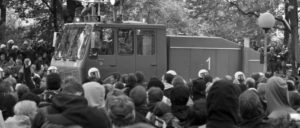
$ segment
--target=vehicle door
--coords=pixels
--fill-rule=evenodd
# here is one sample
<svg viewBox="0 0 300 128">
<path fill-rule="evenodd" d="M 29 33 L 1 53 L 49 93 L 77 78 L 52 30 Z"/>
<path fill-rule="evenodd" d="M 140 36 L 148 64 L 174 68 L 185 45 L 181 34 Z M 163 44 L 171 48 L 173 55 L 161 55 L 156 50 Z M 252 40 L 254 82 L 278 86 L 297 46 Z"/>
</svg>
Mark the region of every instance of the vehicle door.
<svg viewBox="0 0 300 128">
<path fill-rule="evenodd" d="M 111 28 L 97 28 L 94 30 L 95 34 L 95 45 L 96 51 L 92 51 L 93 53 L 97 53 L 96 64 L 101 73 L 102 76 L 105 77 L 108 75 L 110 75 L 111 72 L 115 72 L 117 69 L 116 65 L 115 48 L 114 30 Z M 89 65 L 88 63 L 87 65 Z"/>
<path fill-rule="evenodd" d="M 121 73 L 121 74 L 126 73 L 131 73 L 135 72 L 135 54 L 134 35 L 134 31 L 131 29 L 118 29 L 117 32 L 117 54 L 116 58 L 117 64 L 117 71 Z"/>
<path fill-rule="evenodd" d="M 156 57 L 156 39 L 155 32 L 154 30 L 138 29 L 136 31 L 137 42 L 137 46 L 136 65 L 136 71 L 141 71 L 144 73 L 145 77 L 145 78 L 149 78 L 155 75 L 156 73 L 157 68 Z"/>
</svg>

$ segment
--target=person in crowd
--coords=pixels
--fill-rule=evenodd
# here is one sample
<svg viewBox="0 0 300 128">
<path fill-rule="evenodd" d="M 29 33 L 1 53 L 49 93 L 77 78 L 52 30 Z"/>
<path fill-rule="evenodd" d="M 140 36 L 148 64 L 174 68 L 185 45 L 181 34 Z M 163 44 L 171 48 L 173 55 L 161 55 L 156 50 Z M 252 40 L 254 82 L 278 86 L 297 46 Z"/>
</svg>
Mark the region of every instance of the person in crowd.
<svg viewBox="0 0 300 128">
<path fill-rule="evenodd" d="M 51 104 L 51 99 L 56 95 L 59 93 L 59 89 L 61 88 L 61 79 L 59 75 L 60 74 L 54 73 L 52 73 L 48 75 L 46 79 L 46 89 L 41 95 L 40 93 L 41 102 L 39 106 L 40 107 L 46 106 L 50 104 Z"/>
<path fill-rule="evenodd" d="M 114 88 L 122 90 L 126 87 L 125 86 L 122 82 L 118 82 L 114 84 Z"/>
<path fill-rule="evenodd" d="M 147 88 L 146 85 L 147 87 L 147 83 L 146 82 L 144 73 L 140 71 L 138 71 L 135 73 L 137 80 L 137 84 L 142 86 L 146 88 Z"/>
<path fill-rule="evenodd" d="M 300 94 L 298 93 L 293 93 L 293 94 L 289 96 L 289 99 L 291 107 L 299 113 L 300 111 L 299 107 L 300 109 Z"/>
<path fill-rule="evenodd" d="M 37 112 L 37 107 L 36 103 L 32 101 L 25 100 L 17 103 L 14 107 L 14 111 L 15 115 L 13 117 L 9 117 L 5 122 L 5 127 L 8 128 L 30 128 L 32 123 L 31 123 L 35 116 Z"/>
<path fill-rule="evenodd" d="M 257 86 L 255 84 L 255 80 L 252 78 L 247 78 L 245 82 L 247 88 L 255 88 L 256 90 Z"/>
<path fill-rule="evenodd" d="M 174 78 L 172 81 L 172 84 L 174 87 L 182 85 L 186 85 L 187 83 L 184 79 L 184 78 L 178 75 L 175 77 Z"/>
<path fill-rule="evenodd" d="M 39 128 L 47 122 L 47 115 L 51 114 L 55 114 L 62 113 L 67 110 L 74 107 L 80 107 L 80 106 L 84 107 L 88 107 L 88 102 L 86 98 L 84 97 L 83 96 L 84 92 L 82 87 L 81 84 L 75 81 L 70 81 L 72 82 L 65 83 L 65 84 L 62 89 L 61 93 L 59 93 L 53 96 L 51 104 L 47 106 L 41 107 L 34 121 L 32 128 Z"/>
<path fill-rule="evenodd" d="M 24 94 L 23 93 L 22 97 L 20 97 L 19 101 L 28 100 L 33 101 L 38 105 L 39 104 L 41 100 L 39 96 L 31 92 L 28 92 Z"/>
<path fill-rule="evenodd" d="M 111 120 L 113 128 L 114 127 L 124 127 L 138 123 L 146 123 L 151 124 L 146 118 L 140 115 L 135 110 L 134 104 L 130 98 L 128 96 L 124 95 L 120 94 L 122 95 L 114 96 L 110 97 L 107 102 L 107 109 L 108 115 Z"/>
<path fill-rule="evenodd" d="M 184 85 L 177 85 L 179 86 L 174 86 L 174 88 L 173 88 L 170 96 L 172 113 L 175 117 L 179 119 L 179 123 L 182 127 L 186 127 L 190 126 L 190 122 L 193 118 L 194 117 L 193 112 L 189 106 L 187 106 L 188 101 L 190 96 L 188 87 Z"/>
<path fill-rule="evenodd" d="M 170 93 L 173 87 L 172 82 L 174 78 L 177 74 L 174 70 L 170 70 L 166 72 L 163 76 L 162 81 L 164 85 L 164 95 L 168 98 L 170 98 Z"/>
<path fill-rule="evenodd" d="M 116 72 L 111 75 L 107 77 L 103 80 L 103 84 L 109 84 L 114 85 L 119 82 L 120 82 L 121 76 L 121 74 L 117 72 Z"/>
<path fill-rule="evenodd" d="M 83 84 L 84 96 L 87 100 L 90 107 L 94 107 L 98 109 L 104 109 L 105 105 L 105 88 L 104 86 L 99 84 L 98 82 L 92 82 L 94 81 Z"/>
<path fill-rule="evenodd" d="M 291 113 L 295 113 L 296 111 L 290 107 L 289 99 L 288 94 L 288 89 L 287 84 L 282 78 L 273 76 L 275 77 L 271 77 L 267 82 L 266 94 L 267 106 L 267 112 L 269 113 L 268 118 L 271 119 L 278 119 Z"/>
<path fill-rule="evenodd" d="M 89 69 L 88 72 L 88 80 L 85 82 L 95 81 L 100 82 L 98 83 L 102 84 L 101 78 L 101 74 L 98 68 L 94 67 L 93 67 Z"/>
<path fill-rule="evenodd" d="M 0 67 L 6 67 L 7 60 L 6 59 L 6 54 L 3 52 L 1 52 L 0 55 Z"/>
<path fill-rule="evenodd" d="M 124 84 L 126 84 L 125 87 L 125 88 L 124 92 L 128 97 L 130 92 L 137 84 L 137 79 L 135 75 L 136 74 L 130 73 L 128 76 L 127 81 L 128 82 Z"/>
<path fill-rule="evenodd" d="M 31 91 L 29 89 L 26 85 L 22 84 L 18 84 L 15 89 L 17 93 L 18 97 L 18 99 L 21 99 L 22 96 L 27 93 Z"/>
<path fill-rule="evenodd" d="M 241 91 L 242 92 L 246 90 L 247 88 L 246 84 L 245 83 L 246 78 L 243 72 L 238 71 L 238 73 L 237 71 L 234 75 L 234 79 L 233 83 L 239 87 Z"/>
<path fill-rule="evenodd" d="M 224 80 L 219 80 L 214 83 L 210 89 L 210 90 L 207 97 L 207 119 L 206 128 L 218 128 L 222 127 L 231 128 L 237 128 L 237 125 L 240 119 L 239 120 L 238 109 L 238 102 L 239 90 L 232 82 Z"/>
<path fill-rule="evenodd" d="M 272 128 L 271 124 L 268 123 L 266 119 L 265 110 L 264 112 L 264 107 L 258 94 L 255 89 L 250 88 L 242 93 L 239 97 L 239 110 L 241 115 L 242 121 L 240 125 L 240 128 Z"/>
<path fill-rule="evenodd" d="M 53 66 L 50 66 L 47 70 L 47 75 L 48 75 L 52 73 L 58 73 L 58 71 L 57 67 Z"/>
<path fill-rule="evenodd" d="M 156 105 L 156 103 L 161 102 L 163 98 L 163 92 L 160 88 L 156 87 L 151 87 L 148 91 L 148 100 L 147 98 L 148 102 L 148 108 L 149 112 L 148 112 L 149 114 L 153 113 L 153 111 Z"/>
<path fill-rule="evenodd" d="M 150 89 L 152 87 L 157 87 L 161 89 L 163 91 L 164 90 L 164 86 L 163 82 L 156 77 L 152 77 L 152 79 L 151 77 L 148 83 L 147 89 Z"/>
<path fill-rule="evenodd" d="M 43 127 L 48 128 L 57 128 L 61 127 L 66 128 L 112 128 L 110 120 L 107 115 L 105 111 L 100 109 L 101 110 L 92 107 L 80 106 L 75 106 L 71 108 L 66 110 L 61 113 L 51 114 L 47 115 L 48 123 L 48 124 L 43 125 Z"/>
<path fill-rule="evenodd" d="M 0 109 L 2 112 L 4 120 L 6 120 L 8 117 L 13 116 L 13 108 L 14 106 L 17 102 L 17 97 L 16 97 L 11 93 L 13 93 L 13 89 L 7 82 L 3 81 L 1 82 L 0 83 Z"/>
<path fill-rule="evenodd" d="M 196 79 L 192 81 L 192 90 L 191 88 L 192 94 L 191 92 L 192 96 L 192 100 L 195 101 L 202 98 L 205 99 L 206 95 L 205 96 L 206 85 L 206 81 L 205 83 L 204 79 Z"/>
<path fill-rule="evenodd" d="M 267 107 L 266 92 L 267 87 L 266 83 L 259 83 L 258 86 L 257 91 L 260 98 L 265 111 L 266 111 Z"/>
<path fill-rule="evenodd" d="M 209 75 L 209 72 L 205 69 L 201 69 L 200 71 L 199 69 L 198 76 L 200 79 L 206 77 L 204 76 Z"/>
<path fill-rule="evenodd" d="M 120 80 L 122 83 L 126 84 L 128 79 L 128 74 L 122 74 Z"/>
<path fill-rule="evenodd" d="M 131 98 L 135 105 L 135 111 L 139 113 L 145 117 L 148 112 L 147 103 L 147 94 L 146 89 L 141 85 L 139 85 L 135 87 L 130 91 L 129 97 Z"/>
<path fill-rule="evenodd" d="M 154 116 L 150 116 L 150 121 L 154 122 L 155 126 L 160 127 L 164 127 L 165 124 L 166 126 L 166 128 L 180 128 L 181 126 L 179 124 L 179 120 L 173 115 L 171 111 L 171 107 L 167 104 L 163 102 L 157 102 L 157 103 L 154 108 L 153 113 L 153 115 L 156 115 Z M 164 121 L 161 121 L 162 120 Z"/>
</svg>

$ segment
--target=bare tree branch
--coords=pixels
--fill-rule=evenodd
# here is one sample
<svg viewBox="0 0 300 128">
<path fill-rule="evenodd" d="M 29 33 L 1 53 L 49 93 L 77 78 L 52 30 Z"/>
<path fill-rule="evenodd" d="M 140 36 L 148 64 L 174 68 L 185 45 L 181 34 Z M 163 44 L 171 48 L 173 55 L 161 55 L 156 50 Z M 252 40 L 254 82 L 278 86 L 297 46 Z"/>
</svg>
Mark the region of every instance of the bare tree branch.
<svg viewBox="0 0 300 128">
<path fill-rule="evenodd" d="M 54 13 L 53 9 L 51 7 L 48 3 L 47 1 L 43 0 L 42 1 L 49 9 L 51 13 Z"/>
<path fill-rule="evenodd" d="M 250 11 L 251 12 L 246 12 L 240 8 L 238 4 L 236 2 L 238 1 L 233 1 L 227 0 L 228 3 L 232 6 L 236 7 L 241 14 L 250 16 L 254 16 L 258 18 L 259 17 L 259 13 L 254 12 Z M 282 18 L 283 17 L 275 17 L 275 19 L 283 24 L 284 26 L 288 31 L 288 32 L 292 32 L 291 31 L 288 26 L 290 25 L 285 22 L 284 21 Z M 278 28 L 277 26 L 276 28 Z M 281 28 L 280 30 L 282 30 Z"/>
</svg>

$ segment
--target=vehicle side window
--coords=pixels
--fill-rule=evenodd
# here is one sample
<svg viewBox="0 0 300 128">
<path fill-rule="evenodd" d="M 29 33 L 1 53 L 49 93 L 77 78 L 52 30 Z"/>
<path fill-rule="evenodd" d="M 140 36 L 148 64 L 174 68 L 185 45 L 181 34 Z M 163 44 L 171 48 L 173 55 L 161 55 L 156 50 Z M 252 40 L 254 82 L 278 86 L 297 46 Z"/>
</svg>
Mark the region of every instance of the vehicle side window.
<svg viewBox="0 0 300 128">
<path fill-rule="evenodd" d="M 154 55 L 155 53 L 155 44 L 154 31 L 148 30 L 137 30 L 137 54 L 140 55 Z"/>
<path fill-rule="evenodd" d="M 134 45 L 133 34 L 133 30 L 127 29 L 122 29 L 118 30 L 118 54 L 121 55 L 132 55 L 134 52 Z"/>
<path fill-rule="evenodd" d="M 114 49 L 113 36 L 114 38 L 113 34 L 113 30 L 110 28 L 102 28 L 104 29 L 96 30 L 95 33 L 96 33 L 95 42 L 96 42 L 95 45 L 98 54 L 101 55 L 113 55 L 114 53 Z"/>
</svg>

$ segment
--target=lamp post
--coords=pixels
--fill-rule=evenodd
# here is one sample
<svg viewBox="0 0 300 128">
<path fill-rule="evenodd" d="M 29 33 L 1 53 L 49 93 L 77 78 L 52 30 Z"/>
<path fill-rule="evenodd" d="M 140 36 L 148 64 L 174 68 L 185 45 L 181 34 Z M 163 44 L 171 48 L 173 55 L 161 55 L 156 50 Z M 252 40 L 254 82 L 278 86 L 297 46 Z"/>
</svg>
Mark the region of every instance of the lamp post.
<svg viewBox="0 0 300 128">
<path fill-rule="evenodd" d="M 268 12 L 261 14 L 258 19 L 258 23 L 259 27 L 263 28 L 265 33 L 264 49 L 264 61 L 263 72 L 265 72 L 266 74 L 267 70 L 267 37 L 268 39 L 267 35 L 268 31 L 275 25 L 275 19 L 273 15 Z"/>
</svg>

